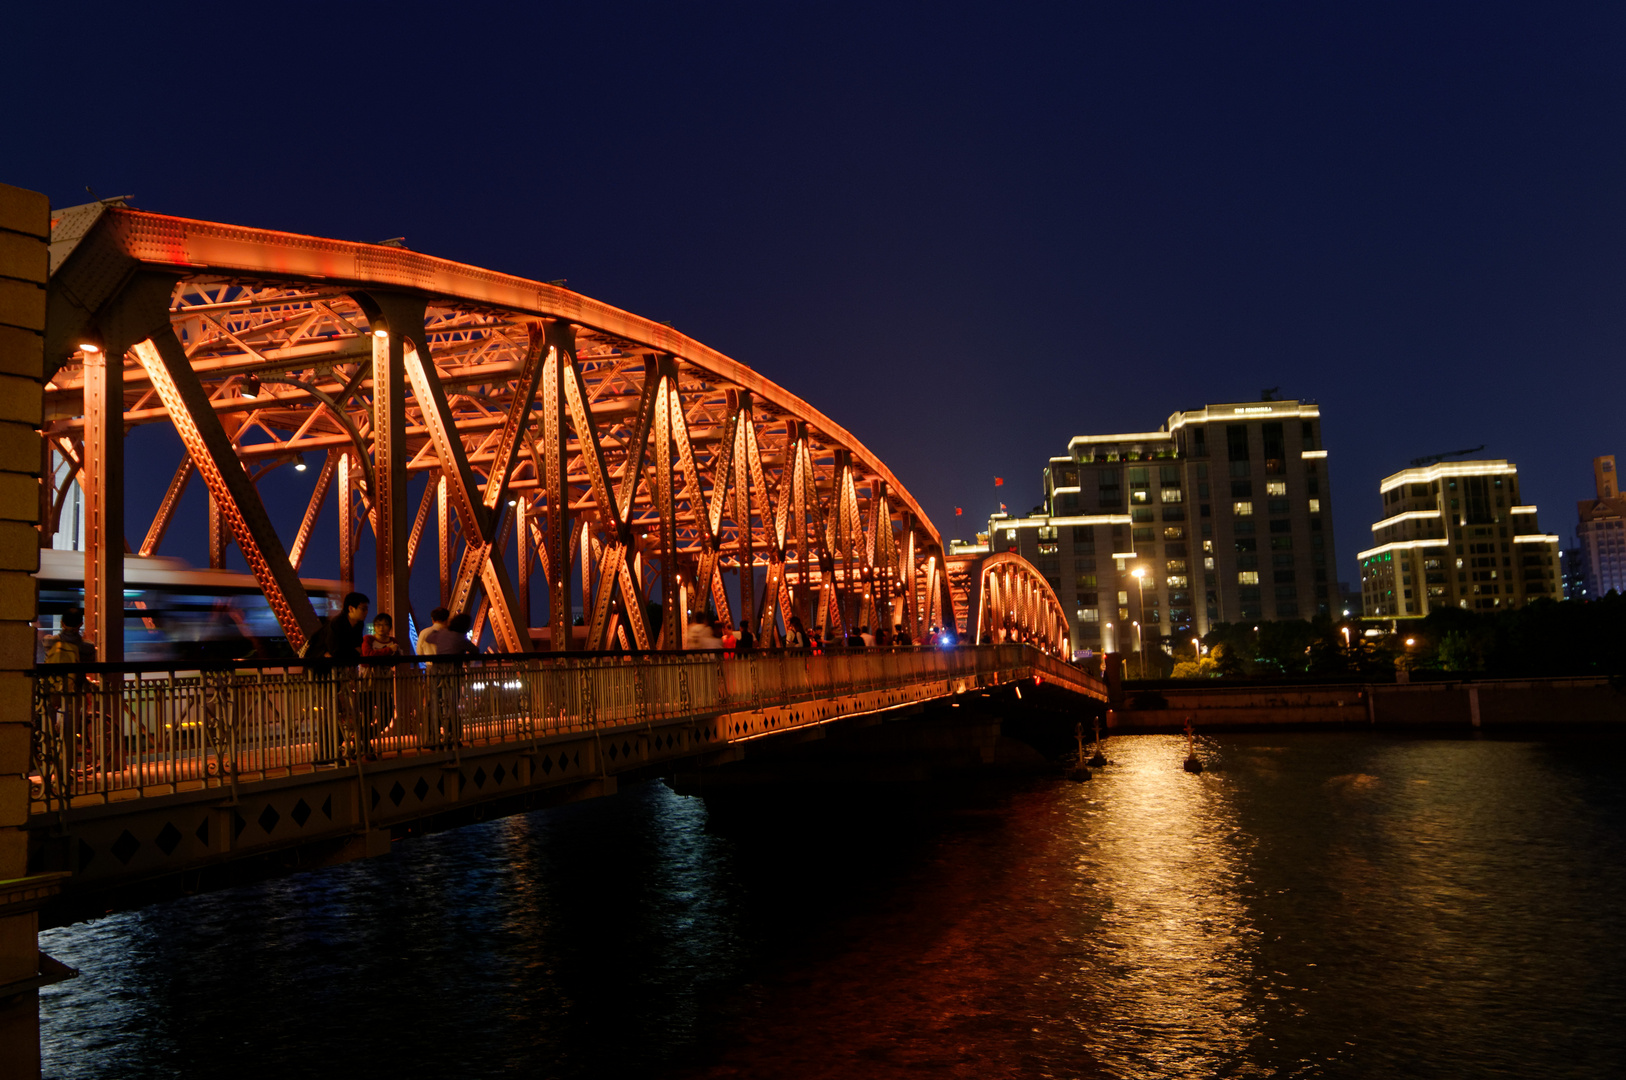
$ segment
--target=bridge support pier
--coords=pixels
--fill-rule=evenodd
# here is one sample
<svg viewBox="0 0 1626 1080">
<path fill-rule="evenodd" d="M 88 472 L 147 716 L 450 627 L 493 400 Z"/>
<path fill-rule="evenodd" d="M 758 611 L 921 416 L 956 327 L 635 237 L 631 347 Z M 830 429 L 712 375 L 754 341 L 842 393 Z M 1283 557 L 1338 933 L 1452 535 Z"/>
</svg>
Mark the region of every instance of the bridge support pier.
<svg viewBox="0 0 1626 1080">
<path fill-rule="evenodd" d="M 38 487 L 42 461 L 37 437 L 28 438 L 41 424 L 49 207 L 45 196 L 0 184 L 0 337 L 0 492 L 0 634 L 0 1080 L 33 1080 L 40 1075 L 37 987 L 61 979 L 66 969 L 38 952 L 38 906 L 57 891 L 62 874 L 29 874 L 26 825 L 29 814 L 30 729 L 35 641 L 31 623 L 37 616 L 37 591 L 30 575 L 39 567 Z"/>
</svg>

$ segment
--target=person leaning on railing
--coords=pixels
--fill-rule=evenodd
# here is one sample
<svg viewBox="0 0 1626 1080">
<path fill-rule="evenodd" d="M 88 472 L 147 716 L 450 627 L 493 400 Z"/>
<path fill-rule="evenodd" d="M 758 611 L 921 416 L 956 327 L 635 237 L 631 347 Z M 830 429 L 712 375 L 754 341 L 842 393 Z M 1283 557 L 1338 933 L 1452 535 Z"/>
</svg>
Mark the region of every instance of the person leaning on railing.
<svg viewBox="0 0 1626 1080">
<path fill-rule="evenodd" d="M 63 746 L 74 750 L 80 768 L 92 768 L 95 763 L 95 754 L 88 727 L 73 722 L 74 703 L 88 703 L 87 681 L 84 675 L 75 673 L 71 675 L 49 676 L 44 679 L 46 715 L 58 725 Z M 45 661 L 47 665 L 89 663 L 95 660 L 94 650 L 82 639 L 83 612 L 75 608 L 61 615 L 59 632 L 47 639 Z"/>
<path fill-rule="evenodd" d="M 344 761 L 346 748 L 340 743 L 341 735 L 347 736 L 357 757 L 366 754 L 364 726 L 359 719 L 361 710 L 356 682 L 356 664 L 361 659 L 366 619 L 370 601 L 367 595 L 352 591 L 344 597 L 340 611 L 326 620 L 308 642 L 301 658 L 318 666 L 332 665 L 335 682 L 335 701 L 338 715 L 334 724 L 318 725 L 318 736 L 320 743 L 319 761 Z"/>
<path fill-rule="evenodd" d="M 377 751 L 374 739 L 390 728 L 394 719 L 395 708 L 393 680 L 394 668 L 383 664 L 370 666 L 367 675 L 369 686 L 367 706 L 361 715 L 366 725 L 366 760 L 376 759 Z M 360 651 L 364 658 L 390 658 L 400 655 L 400 644 L 393 634 L 393 619 L 389 614 L 381 612 L 373 618 L 373 633 L 364 636 Z"/>
<path fill-rule="evenodd" d="M 463 664 L 436 663 L 429 666 L 434 690 L 441 740 L 437 748 L 449 748 L 461 744 L 462 732 L 460 712 Z M 423 652 L 436 656 L 476 655 L 480 650 L 467 638 L 473 619 L 464 611 L 450 617 L 444 627 L 436 625 L 420 638 Z"/>
</svg>

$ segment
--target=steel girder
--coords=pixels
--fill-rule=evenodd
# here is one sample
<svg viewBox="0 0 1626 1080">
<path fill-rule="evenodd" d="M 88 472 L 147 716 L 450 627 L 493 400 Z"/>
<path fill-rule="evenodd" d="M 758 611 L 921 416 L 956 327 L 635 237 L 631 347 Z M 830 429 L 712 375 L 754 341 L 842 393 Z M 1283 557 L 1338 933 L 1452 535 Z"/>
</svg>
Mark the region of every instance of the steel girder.
<svg viewBox="0 0 1626 1080">
<path fill-rule="evenodd" d="M 756 373 L 669 328 L 558 288 L 393 248 L 239 228 L 110 208 L 59 262 L 52 284 L 59 294 L 44 434 L 57 457 L 83 438 L 96 448 L 96 467 L 109 467 L 108 420 L 85 406 L 98 396 L 122 406 L 122 425 L 173 422 L 189 448 L 142 549 L 155 552 L 192 470 L 197 469 L 295 642 L 315 624 L 294 569 L 309 557 L 327 488 L 337 488 L 344 577 L 352 577 L 357 528 L 371 527 L 380 553 L 378 610 L 390 610 L 404 631 L 405 590 L 423 530 L 435 518 L 442 596 L 451 606 L 488 612 L 501 649 L 530 649 L 532 559 L 545 583 L 552 648 L 575 648 L 572 576 L 578 575 L 586 646 L 681 647 L 686 604 L 744 618 L 769 642 L 793 613 L 843 632 L 852 623 L 903 622 L 915 636 L 953 620 L 940 538 L 921 509 L 879 460 L 831 419 Z M 162 282 L 167 322 L 125 342 L 141 360 L 107 376 L 74 347 L 82 333 L 125 304 L 106 276 L 131 273 Z M 315 491 L 286 554 L 254 491 L 251 472 L 310 453 L 323 455 Z M 409 525 L 406 485 L 418 476 L 429 484 Z"/>
</svg>

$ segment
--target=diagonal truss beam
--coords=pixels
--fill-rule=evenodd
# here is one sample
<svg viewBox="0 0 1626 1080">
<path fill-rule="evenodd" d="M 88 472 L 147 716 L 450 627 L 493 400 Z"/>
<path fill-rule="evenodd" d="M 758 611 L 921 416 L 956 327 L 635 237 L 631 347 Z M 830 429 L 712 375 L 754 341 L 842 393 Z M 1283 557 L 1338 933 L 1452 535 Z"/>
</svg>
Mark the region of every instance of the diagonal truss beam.
<svg viewBox="0 0 1626 1080">
<path fill-rule="evenodd" d="M 319 621 L 254 486 L 244 468 L 172 328 L 167 323 L 150 338 L 136 345 L 133 350 L 170 414 L 175 427 L 210 492 L 225 515 L 225 519 L 292 647 L 300 652 Z"/>
</svg>

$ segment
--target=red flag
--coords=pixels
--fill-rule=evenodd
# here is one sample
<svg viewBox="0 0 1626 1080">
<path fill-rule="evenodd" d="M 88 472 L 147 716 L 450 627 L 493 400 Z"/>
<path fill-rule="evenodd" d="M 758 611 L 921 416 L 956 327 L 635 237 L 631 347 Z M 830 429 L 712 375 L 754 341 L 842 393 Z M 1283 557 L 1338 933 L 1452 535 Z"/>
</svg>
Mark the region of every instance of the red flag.
<svg viewBox="0 0 1626 1080">
<path fill-rule="evenodd" d="M 955 507 L 955 516 L 962 516 L 963 510 L 959 507 Z"/>
<path fill-rule="evenodd" d="M 1007 511 L 1006 504 L 1002 503 L 1000 505 L 1000 513 L 1006 513 Z"/>
<path fill-rule="evenodd" d="M 997 487 L 1003 485 L 1003 479 L 999 477 L 995 477 L 995 486 Z"/>
</svg>

